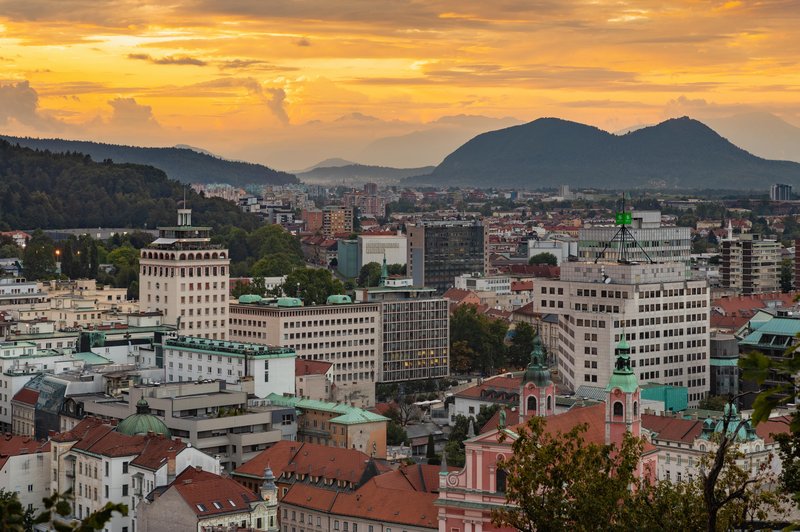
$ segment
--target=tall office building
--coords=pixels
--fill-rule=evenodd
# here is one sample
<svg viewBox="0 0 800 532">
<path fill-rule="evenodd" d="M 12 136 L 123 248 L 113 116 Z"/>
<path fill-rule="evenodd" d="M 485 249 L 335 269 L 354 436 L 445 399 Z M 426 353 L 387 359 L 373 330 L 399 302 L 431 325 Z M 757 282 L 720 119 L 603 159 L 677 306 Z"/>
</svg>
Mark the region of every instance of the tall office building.
<svg viewBox="0 0 800 532">
<path fill-rule="evenodd" d="M 454 285 L 455 277 L 465 274 L 486 273 L 488 257 L 486 252 L 487 228 L 479 221 L 424 221 L 417 224 L 407 226 L 408 241 L 408 274 L 412 277 L 414 285 L 434 288 L 441 294 Z"/>
<path fill-rule="evenodd" d="M 381 286 L 356 290 L 355 296 L 358 302 L 378 302 L 381 306 L 383 341 L 379 367 L 379 382 L 397 382 L 413 380 L 442 378 L 449 375 L 449 306 L 447 300 L 436 296 L 433 288 L 414 287 L 411 278 L 389 278 L 384 266 Z"/>
<path fill-rule="evenodd" d="M 213 339 L 226 339 L 227 333 L 229 258 L 227 249 L 211 243 L 211 227 L 192 226 L 191 209 L 179 209 L 177 227 L 159 227 L 159 237 L 140 252 L 140 282 L 139 294 L 141 311 L 162 311 L 164 324 L 177 325 L 180 334 Z"/>
<path fill-rule="evenodd" d="M 275 300 L 263 300 L 257 296 L 242 296 L 238 303 L 230 303 L 230 339 L 235 342 L 246 342 L 291 348 L 299 358 L 310 360 L 320 360 L 333 363 L 333 398 L 360 407 L 372 407 L 375 400 L 375 383 L 378 379 L 380 354 L 382 343 L 381 320 L 381 308 L 379 303 L 351 303 L 348 296 L 331 296 L 327 305 L 303 306 L 299 299 L 291 298 L 279 298 Z"/>
<path fill-rule="evenodd" d="M 564 383 L 573 390 L 583 384 L 605 386 L 613 372 L 614 349 L 624 334 L 631 347 L 632 366 L 641 382 L 656 382 L 688 387 L 690 405 L 696 406 L 710 389 L 709 359 L 709 292 L 707 281 L 686 281 L 683 263 L 615 263 L 569 262 L 562 264 L 560 280 L 541 279 L 537 285 L 534 311 L 543 314 L 550 313 L 559 315 L 557 366 Z"/>
<path fill-rule="evenodd" d="M 691 229 L 686 227 L 661 226 L 661 213 L 657 211 L 632 211 L 632 222 L 628 228 L 624 243 L 627 260 L 642 262 L 681 262 L 689 264 L 691 251 Z M 609 260 L 621 259 L 623 242 L 619 226 L 596 226 L 584 228 L 579 230 L 578 256 L 580 261 Z M 631 239 L 631 234 L 635 239 Z"/>
<path fill-rule="evenodd" d="M 742 234 L 736 239 L 729 238 L 721 241 L 722 257 L 722 263 L 720 269 L 721 286 L 735 290 L 741 294 L 753 294 L 780 291 L 780 281 L 781 244 L 774 240 L 766 240 L 757 234 Z"/>
<path fill-rule="evenodd" d="M 792 199 L 792 186 L 785 184 L 773 184 L 770 188 L 770 201 L 788 201 Z"/>
</svg>

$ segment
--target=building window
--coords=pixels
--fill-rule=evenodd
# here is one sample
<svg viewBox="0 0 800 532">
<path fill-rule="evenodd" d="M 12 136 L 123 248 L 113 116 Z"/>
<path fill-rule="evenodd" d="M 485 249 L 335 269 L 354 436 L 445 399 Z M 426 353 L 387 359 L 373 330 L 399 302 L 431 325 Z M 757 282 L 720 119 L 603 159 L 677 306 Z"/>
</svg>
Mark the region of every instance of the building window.
<svg viewBox="0 0 800 532">
<path fill-rule="evenodd" d="M 618 416 L 622 416 L 623 414 L 623 404 L 619 401 L 614 403 L 613 408 L 613 414 L 615 417 Z"/>
<path fill-rule="evenodd" d="M 122 465 L 122 470 L 123 474 L 127 474 L 128 473 L 128 469 L 129 463 L 127 462 L 123 462 Z"/>
</svg>

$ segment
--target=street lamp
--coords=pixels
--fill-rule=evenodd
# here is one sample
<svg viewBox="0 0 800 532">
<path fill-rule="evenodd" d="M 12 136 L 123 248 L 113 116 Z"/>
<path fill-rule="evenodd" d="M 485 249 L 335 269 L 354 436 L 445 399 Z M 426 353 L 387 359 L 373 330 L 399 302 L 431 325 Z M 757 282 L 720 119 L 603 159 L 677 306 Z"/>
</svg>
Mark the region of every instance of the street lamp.
<svg viewBox="0 0 800 532">
<path fill-rule="evenodd" d="M 61 273 L 61 261 L 60 263 L 61 250 L 59 249 L 55 249 L 56 270 L 56 272 L 59 276 Z"/>
</svg>

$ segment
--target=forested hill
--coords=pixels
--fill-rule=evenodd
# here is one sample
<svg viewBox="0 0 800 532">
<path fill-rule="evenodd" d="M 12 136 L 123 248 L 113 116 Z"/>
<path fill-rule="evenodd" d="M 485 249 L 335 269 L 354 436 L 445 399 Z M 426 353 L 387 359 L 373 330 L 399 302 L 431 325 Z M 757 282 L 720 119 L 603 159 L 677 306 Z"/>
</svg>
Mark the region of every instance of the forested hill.
<svg viewBox="0 0 800 532">
<path fill-rule="evenodd" d="M 106 144 L 94 142 L 57 139 L 42 139 L 4 136 L 0 135 L 0 139 L 5 139 L 12 143 L 31 148 L 59 153 L 76 152 L 86 154 L 96 161 L 103 161 L 109 159 L 117 163 L 129 163 L 151 165 L 164 171 L 170 178 L 186 183 L 226 183 L 236 186 L 243 186 L 251 184 L 276 185 L 299 182 L 294 175 L 272 169 L 263 165 L 223 159 L 188 148 L 170 147 L 154 148 Z"/>
<path fill-rule="evenodd" d="M 0 139 L 0 227 L 19 229 L 52 228 L 105 227 L 153 228 L 159 225 L 174 225 L 176 221 L 176 209 L 187 187 L 176 181 L 169 179 L 164 172 L 151 166 L 94 162 L 88 156 L 80 154 L 57 154 L 16 146 Z M 257 226 L 258 222 L 254 216 L 241 212 L 235 205 L 217 198 L 206 199 L 189 189 L 186 193 L 189 207 L 193 209 L 193 219 L 197 224 L 214 226 L 233 225 L 249 230 Z"/>
<path fill-rule="evenodd" d="M 408 184 L 430 184 L 438 186 L 491 186 L 529 188 L 553 187 L 563 184 L 596 188 L 698 188 L 766 190 L 771 183 L 779 182 L 800 185 L 800 163 L 765 160 L 740 149 L 700 122 L 685 117 L 670 120 L 623 135 L 613 135 L 594 127 L 553 118 L 543 118 L 529 123 L 479 135 L 463 145 L 447 157 L 430 175 L 408 178 Z"/>
</svg>

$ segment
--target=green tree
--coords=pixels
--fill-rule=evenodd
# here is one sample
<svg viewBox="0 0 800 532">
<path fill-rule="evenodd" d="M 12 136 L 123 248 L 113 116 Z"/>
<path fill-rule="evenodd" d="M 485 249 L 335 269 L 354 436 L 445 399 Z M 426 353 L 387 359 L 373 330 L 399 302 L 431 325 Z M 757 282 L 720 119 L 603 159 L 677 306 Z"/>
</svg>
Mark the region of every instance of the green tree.
<svg viewBox="0 0 800 532">
<path fill-rule="evenodd" d="M 287 277 L 282 286 L 283 292 L 291 297 L 300 297 L 306 305 L 319 304 L 324 304 L 329 296 L 344 293 L 344 287 L 341 281 L 334 278 L 329 270 L 313 268 L 295 268 Z"/>
<path fill-rule="evenodd" d="M 699 404 L 699 408 L 701 409 L 718 411 L 722 412 L 726 404 L 728 404 L 728 397 L 719 395 L 709 395 L 701 400 Z"/>
<path fill-rule="evenodd" d="M 780 268 L 780 276 L 779 280 L 781 289 L 782 292 L 787 293 L 792 291 L 794 283 L 793 281 L 794 265 L 793 259 L 786 258 L 781 261 Z"/>
<path fill-rule="evenodd" d="M 407 444 L 409 440 L 405 429 L 401 425 L 394 421 L 387 422 L 387 445 L 403 445 Z"/>
<path fill-rule="evenodd" d="M 502 367 L 505 363 L 506 355 L 505 336 L 508 330 L 508 323 L 502 320 L 491 319 L 478 312 L 477 306 L 472 305 L 458 305 L 452 315 L 450 324 L 451 340 L 451 352 L 455 346 L 457 350 L 455 358 L 451 356 L 451 366 L 458 371 L 467 371 L 477 369 L 485 373 L 493 373 L 495 368 Z M 465 356 L 472 356 L 467 367 L 463 367 L 468 362 Z"/>
<path fill-rule="evenodd" d="M 286 253 L 277 253 L 262 258 L 255 262 L 251 271 L 252 275 L 258 277 L 277 277 L 287 275 L 295 268 L 302 265 L 302 261 Z"/>
<path fill-rule="evenodd" d="M 434 438 L 432 432 L 428 437 L 426 452 L 426 458 L 429 459 L 438 457 L 435 450 Z"/>
<path fill-rule="evenodd" d="M 530 265 L 545 264 L 555 266 L 559 263 L 557 258 L 554 254 L 547 252 L 542 252 L 537 254 L 530 257 L 529 262 Z"/>
<path fill-rule="evenodd" d="M 45 525 L 47 529 L 59 532 L 92 532 L 103 529 L 116 512 L 124 516 L 129 513 L 126 504 L 108 503 L 101 509 L 80 520 L 76 520 L 71 517 L 73 496 L 71 491 L 61 494 L 56 493 L 42 500 L 44 508 L 37 515 L 34 509 L 23 509 L 16 492 L 0 490 L 0 530 L 7 532 L 27 532 L 32 530 L 35 525 Z"/>
<path fill-rule="evenodd" d="M 357 287 L 373 287 L 379 285 L 381 275 L 382 265 L 376 262 L 371 262 L 362 266 L 357 277 Z"/>
<path fill-rule="evenodd" d="M 498 462 L 497 468 L 505 472 L 506 483 L 505 492 L 509 505 L 493 512 L 493 522 L 500 526 L 509 526 L 521 530 L 578 531 L 595 529 L 601 522 L 604 529 L 622 529 L 625 506 L 630 503 L 631 493 L 629 488 L 637 481 L 635 476 L 643 445 L 642 441 L 631 437 L 625 439 L 620 449 L 586 442 L 584 436 L 587 429 L 586 424 L 576 426 L 564 434 L 553 435 L 545 431 L 545 420 L 533 416 L 519 432 L 519 437 L 512 443 L 513 453 L 508 459 Z"/>
<path fill-rule="evenodd" d="M 525 322 L 518 322 L 515 326 L 514 331 L 508 351 L 508 361 L 511 366 L 518 368 L 526 366 L 530 360 L 530 353 L 532 349 L 533 341 L 536 335 L 535 329 L 529 324 Z"/>
<path fill-rule="evenodd" d="M 38 230 L 34 232 L 24 250 L 23 259 L 24 275 L 30 280 L 50 279 L 54 277 L 56 272 L 56 249 L 52 240 L 41 231 Z"/>
</svg>

